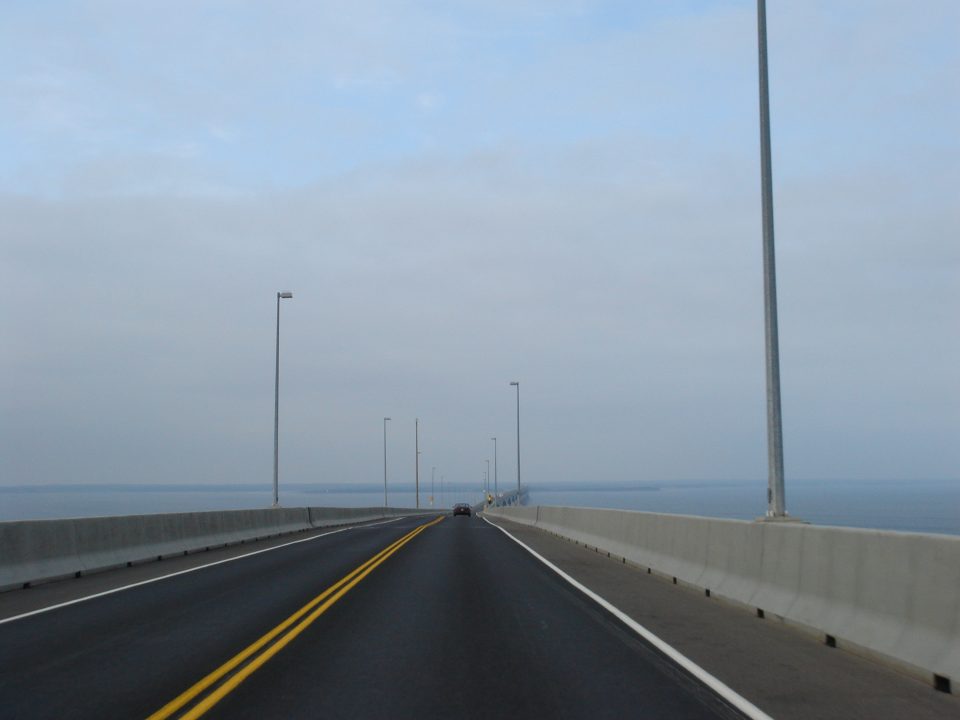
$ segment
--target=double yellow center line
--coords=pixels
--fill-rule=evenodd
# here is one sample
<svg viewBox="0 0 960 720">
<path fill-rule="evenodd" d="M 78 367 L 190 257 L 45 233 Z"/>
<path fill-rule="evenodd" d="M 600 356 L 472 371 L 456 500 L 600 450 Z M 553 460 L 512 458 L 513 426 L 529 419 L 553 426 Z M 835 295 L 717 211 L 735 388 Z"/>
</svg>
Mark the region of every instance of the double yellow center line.
<svg viewBox="0 0 960 720">
<path fill-rule="evenodd" d="M 317 596 L 274 628 L 177 697 L 149 716 L 148 720 L 162 720 L 173 716 L 208 690 L 214 688 L 189 710 L 180 716 L 181 720 L 190 720 L 200 717 L 226 696 L 307 628 L 341 598 L 388 558 L 425 529 L 442 521 L 445 516 L 440 516 L 432 521 L 419 526 L 382 550 Z"/>
</svg>

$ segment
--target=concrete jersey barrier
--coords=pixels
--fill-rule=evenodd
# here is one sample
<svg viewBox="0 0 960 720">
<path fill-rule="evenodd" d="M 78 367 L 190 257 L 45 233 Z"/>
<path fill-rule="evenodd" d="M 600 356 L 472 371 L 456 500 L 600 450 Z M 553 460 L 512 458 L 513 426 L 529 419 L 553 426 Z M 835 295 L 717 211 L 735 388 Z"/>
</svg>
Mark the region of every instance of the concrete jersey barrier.
<svg viewBox="0 0 960 720">
<path fill-rule="evenodd" d="M 0 591 L 23 587 L 30 584 L 194 552 L 236 543 L 312 529 L 429 512 L 397 508 L 331 508 L 311 507 L 154 514 L 124 516 L 0 522 Z"/>
<path fill-rule="evenodd" d="M 895 665 L 945 690 L 960 680 L 960 537 L 769 522 L 755 522 L 616 510 L 561 507 L 529 506 L 486 510 L 488 514 L 537 527 L 596 548 L 686 584 L 709 590 L 711 595 L 723 598 L 816 633 L 828 642 Z"/>
</svg>

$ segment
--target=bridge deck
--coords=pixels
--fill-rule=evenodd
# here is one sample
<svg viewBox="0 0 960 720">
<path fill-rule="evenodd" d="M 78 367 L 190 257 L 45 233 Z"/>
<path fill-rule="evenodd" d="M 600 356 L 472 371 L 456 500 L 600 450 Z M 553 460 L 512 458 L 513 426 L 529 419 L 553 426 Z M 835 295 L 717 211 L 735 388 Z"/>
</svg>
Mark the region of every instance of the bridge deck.
<svg viewBox="0 0 960 720">
<path fill-rule="evenodd" d="M 476 517 L 447 518 L 426 528 L 424 518 L 409 518 L 332 533 L 319 531 L 203 553 L 0 594 L 0 706 L 4 717 L 144 717 L 178 696 L 293 612 L 382 549 L 405 543 L 314 623 L 281 649 L 286 629 L 169 716 L 174 718 L 225 690 L 205 717 L 591 717 L 740 717 L 738 713 L 539 562 L 493 526 Z M 499 521 L 516 536 L 774 718 L 960 718 L 960 700 L 887 669 L 823 645 L 778 623 L 767 621 L 535 529 Z M 5 618 L 276 545 L 281 547 L 7 623 Z M 262 666 L 230 691 L 231 678 L 263 660 Z"/>
</svg>

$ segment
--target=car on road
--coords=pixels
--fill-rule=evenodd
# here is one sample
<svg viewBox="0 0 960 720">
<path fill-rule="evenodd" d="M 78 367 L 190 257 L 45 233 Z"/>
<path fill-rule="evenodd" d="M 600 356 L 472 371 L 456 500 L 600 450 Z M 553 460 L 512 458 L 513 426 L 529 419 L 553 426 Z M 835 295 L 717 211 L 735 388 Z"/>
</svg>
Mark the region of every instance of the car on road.
<svg viewBox="0 0 960 720">
<path fill-rule="evenodd" d="M 466 503 L 456 503 L 453 508 L 453 516 L 464 515 L 471 516 L 472 514 L 471 506 Z"/>
</svg>

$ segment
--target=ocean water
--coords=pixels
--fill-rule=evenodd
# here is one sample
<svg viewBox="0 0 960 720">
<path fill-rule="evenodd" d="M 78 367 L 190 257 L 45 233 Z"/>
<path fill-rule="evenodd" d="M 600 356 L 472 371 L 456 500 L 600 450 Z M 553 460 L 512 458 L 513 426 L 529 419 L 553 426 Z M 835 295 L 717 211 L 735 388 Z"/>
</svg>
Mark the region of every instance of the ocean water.
<svg viewBox="0 0 960 720">
<path fill-rule="evenodd" d="M 938 480 L 882 481 L 788 481 L 786 489 L 787 510 L 791 515 L 815 524 L 903 531 L 960 535 L 960 481 Z M 13 520 L 259 508 L 268 507 L 272 500 L 271 487 L 224 488 L 172 486 L 140 488 L 134 486 L 23 488 L 0 487 L 0 521 Z M 599 507 L 749 520 L 762 516 L 766 508 L 766 481 L 707 481 L 653 484 L 640 488 L 593 489 L 589 486 L 530 486 L 529 504 Z M 282 506 L 372 507 L 383 505 L 382 489 L 347 493 L 342 486 L 331 491 L 280 488 Z M 450 508 L 455 502 L 481 502 L 479 490 L 449 489 L 430 498 L 429 488 L 421 493 L 421 507 Z M 389 504 L 396 507 L 415 507 L 413 488 L 389 492 Z"/>
<path fill-rule="evenodd" d="M 254 490 L 184 488 L 173 485 L 164 488 L 137 489 L 133 486 L 123 487 L 69 489 L 59 486 L 49 489 L 0 487 L 0 521 L 87 517 L 142 514 L 266 508 L 272 505 L 272 487 Z M 382 490 L 356 493 L 291 490 L 287 492 L 281 488 L 280 500 L 283 507 L 381 507 L 384 499 Z M 420 491 L 421 508 L 447 508 L 458 502 L 480 503 L 482 498 L 480 492 L 455 491 L 434 495 L 432 503 L 430 493 Z M 414 492 L 389 492 L 388 501 L 391 507 L 415 508 L 416 498 Z"/>
<path fill-rule="evenodd" d="M 866 481 L 787 481 L 785 494 L 787 511 L 790 515 L 814 524 L 902 531 L 960 535 L 960 481 Z M 612 508 L 749 520 L 762 516 L 766 510 L 766 481 L 739 482 L 666 483 L 649 490 L 620 491 L 562 490 L 540 491 L 531 489 L 529 503 L 533 504 Z"/>
</svg>

